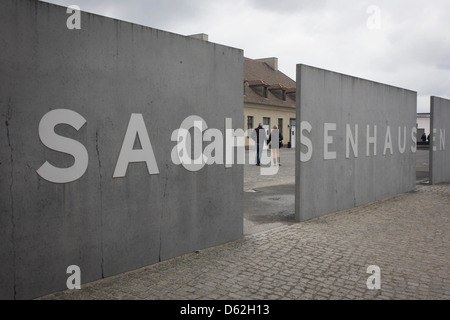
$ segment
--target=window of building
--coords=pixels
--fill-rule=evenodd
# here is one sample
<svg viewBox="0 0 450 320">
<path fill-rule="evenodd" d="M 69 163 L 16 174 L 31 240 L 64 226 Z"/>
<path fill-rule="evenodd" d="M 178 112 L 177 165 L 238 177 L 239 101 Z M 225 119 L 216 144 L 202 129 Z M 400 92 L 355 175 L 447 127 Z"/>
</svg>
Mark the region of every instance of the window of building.
<svg viewBox="0 0 450 320">
<path fill-rule="evenodd" d="M 252 116 L 248 116 L 247 119 L 247 129 L 250 130 L 254 128 L 254 117 Z"/>
<path fill-rule="evenodd" d="M 269 91 L 267 87 L 265 86 L 251 86 L 252 90 L 258 94 L 260 96 L 267 99 L 268 97 L 268 91 Z"/>
<path fill-rule="evenodd" d="M 285 101 L 287 100 L 287 97 L 286 90 L 274 89 L 272 91 L 271 89 L 271 93 L 279 99 Z"/>
<path fill-rule="evenodd" d="M 288 95 L 289 97 L 289 98 L 295 101 L 296 101 L 296 89 L 294 88 L 290 89 L 286 92 L 287 97 Z"/>
<path fill-rule="evenodd" d="M 268 117 L 264 117 L 263 120 L 263 125 L 268 126 L 269 126 L 270 129 L 270 118 Z"/>
<path fill-rule="evenodd" d="M 268 88 L 267 87 L 263 87 L 263 96 L 264 98 L 268 98 Z"/>
</svg>

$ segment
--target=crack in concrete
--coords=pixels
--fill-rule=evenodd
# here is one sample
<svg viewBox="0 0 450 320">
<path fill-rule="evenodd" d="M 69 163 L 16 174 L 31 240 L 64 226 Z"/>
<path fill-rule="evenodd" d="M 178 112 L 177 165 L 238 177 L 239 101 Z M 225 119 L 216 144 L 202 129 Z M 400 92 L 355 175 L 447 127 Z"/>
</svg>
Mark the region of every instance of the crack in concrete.
<svg viewBox="0 0 450 320">
<path fill-rule="evenodd" d="M 11 234 L 11 241 L 13 250 L 13 257 L 12 261 L 13 265 L 13 281 L 14 297 L 15 301 L 17 293 L 16 286 L 16 269 L 15 262 L 16 264 L 15 239 L 15 227 L 16 229 L 14 218 L 14 197 L 13 192 L 14 176 L 14 172 L 13 168 L 14 168 L 13 149 L 11 141 L 10 129 L 11 113 L 11 100 L 8 103 L 8 108 L 5 121 L 8 145 L 10 150 L 10 160 L 11 168 L 10 179 L 11 179 L 9 188 L 10 194 L 11 218 L 12 231 Z"/>
<path fill-rule="evenodd" d="M 101 225 L 100 229 L 101 245 L 101 277 L 104 278 L 104 253 L 103 248 L 104 250 L 103 237 L 103 199 L 102 172 L 101 174 L 102 165 L 100 157 L 100 154 L 98 142 L 98 129 L 96 132 L 96 149 L 98 161 L 99 168 L 98 169 L 100 181 L 100 205 Z"/>
<path fill-rule="evenodd" d="M 166 171 L 167 173 L 165 177 L 164 188 L 163 190 L 162 205 L 160 217 L 160 225 L 159 244 L 159 255 L 158 259 L 160 263 L 161 262 L 162 240 L 162 220 L 165 208 L 165 206 L 164 206 L 167 188 L 168 180 L 167 174 L 168 174 L 169 165 L 167 163 L 166 166 Z"/>
</svg>

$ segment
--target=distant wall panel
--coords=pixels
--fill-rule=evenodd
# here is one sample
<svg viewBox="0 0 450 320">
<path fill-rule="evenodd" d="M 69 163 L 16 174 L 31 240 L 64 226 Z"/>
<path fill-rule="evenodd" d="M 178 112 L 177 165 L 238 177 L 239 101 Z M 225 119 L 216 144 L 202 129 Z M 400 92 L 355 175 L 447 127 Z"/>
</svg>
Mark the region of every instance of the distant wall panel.
<svg viewBox="0 0 450 320">
<path fill-rule="evenodd" d="M 431 119 L 430 150 L 430 182 L 433 184 L 444 182 L 450 182 L 450 150 L 449 146 L 450 142 L 450 100 L 437 97 L 431 97 L 431 102 L 430 115 Z"/>
<path fill-rule="evenodd" d="M 411 91 L 345 75 L 304 65 L 297 65 L 297 119 L 296 180 L 296 217 L 300 222 L 329 213 L 350 208 L 393 195 L 413 190 L 415 186 L 416 118 L 417 93 Z"/>
</svg>

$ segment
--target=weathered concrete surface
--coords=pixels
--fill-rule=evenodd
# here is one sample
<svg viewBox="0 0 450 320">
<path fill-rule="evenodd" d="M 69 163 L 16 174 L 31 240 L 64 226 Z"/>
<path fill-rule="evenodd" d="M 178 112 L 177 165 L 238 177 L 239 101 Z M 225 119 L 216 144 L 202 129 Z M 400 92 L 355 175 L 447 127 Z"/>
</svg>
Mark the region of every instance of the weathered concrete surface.
<svg viewBox="0 0 450 320">
<path fill-rule="evenodd" d="M 0 4 L 0 116 L 0 214 L 0 298 L 11 299 L 30 298 L 66 288 L 67 266 L 78 265 L 81 269 L 81 278 L 84 283 L 161 261 L 189 252 L 236 239 L 242 236 L 242 191 L 243 171 L 240 165 L 226 170 L 223 165 L 210 165 L 194 173 L 172 163 L 171 152 L 176 143 L 171 140 L 171 135 L 189 115 L 200 115 L 211 128 L 224 129 L 224 118 L 233 118 L 233 128 L 242 128 L 242 85 L 243 51 L 87 13 L 81 13 L 81 30 L 68 30 L 66 8 L 30 0 L 3 0 Z M 41 143 L 38 132 L 39 120 L 51 109 L 71 109 L 83 116 L 87 122 L 78 132 L 67 125 L 56 126 L 56 133 L 83 143 L 88 152 L 89 160 L 87 172 L 78 180 L 68 184 L 54 184 L 42 179 L 36 172 L 46 161 L 58 167 L 70 167 L 73 163 L 73 157 L 49 149 Z M 149 175 L 145 163 L 130 164 L 125 178 L 113 178 L 113 173 L 132 112 L 142 114 L 155 155 L 160 175 Z"/>
<path fill-rule="evenodd" d="M 446 182 L 450 181 L 450 149 L 449 145 L 450 141 L 450 100 L 437 97 L 431 97 L 431 106 L 430 111 L 431 121 L 430 126 L 431 130 L 430 139 L 430 183 L 435 184 L 442 182 Z"/>
<path fill-rule="evenodd" d="M 349 208 L 385 198 L 389 196 L 413 190 L 415 186 L 416 174 L 415 162 L 416 138 L 415 133 L 417 96 L 415 92 L 303 65 L 297 65 L 297 128 L 300 128 L 297 135 L 296 206 L 296 220 L 303 221 L 329 213 Z"/>
</svg>

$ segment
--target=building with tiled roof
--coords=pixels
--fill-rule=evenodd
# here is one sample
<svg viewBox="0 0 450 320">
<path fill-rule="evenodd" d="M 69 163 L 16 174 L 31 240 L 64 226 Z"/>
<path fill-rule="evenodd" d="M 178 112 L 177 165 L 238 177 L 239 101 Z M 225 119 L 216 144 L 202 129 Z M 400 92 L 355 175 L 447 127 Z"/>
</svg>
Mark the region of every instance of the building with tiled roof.
<svg viewBox="0 0 450 320">
<path fill-rule="evenodd" d="M 254 59 L 244 58 L 244 121 L 246 130 L 250 130 L 256 128 L 260 122 L 266 129 L 268 134 L 274 125 L 278 127 L 284 138 L 283 143 L 286 147 L 291 140 L 291 132 L 292 126 L 295 126 L 296 108 L 296 82 L 278 70 L 278 58 Z"/>
</svg>

